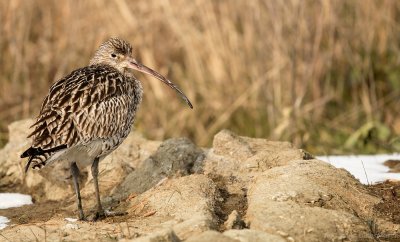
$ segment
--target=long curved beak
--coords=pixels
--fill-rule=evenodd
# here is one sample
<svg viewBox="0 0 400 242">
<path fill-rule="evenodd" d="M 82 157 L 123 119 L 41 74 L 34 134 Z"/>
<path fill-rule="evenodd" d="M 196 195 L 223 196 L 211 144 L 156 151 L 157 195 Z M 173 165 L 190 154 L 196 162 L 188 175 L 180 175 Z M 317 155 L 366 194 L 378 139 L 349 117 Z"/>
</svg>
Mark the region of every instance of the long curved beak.
<svg viewBox="0 0 400 242">
<path fill-rule="evenodd" d="M 134 70 L 141 71 L 139 72 L 145 73 L 151 75 L 166 84 L 173 89 L 175 89 L 180 95 L 183 99 L 189 106 L 192 110 L 193 108 L 193 106 L 190 101 L 182 91 L 173 83 L 157 72 L 146 66 L 138 62 L 134 59 L 133 58 L 129 58 L 128 60 L 127 58 L 128 63 L 128 67 Z"/>
</svg>

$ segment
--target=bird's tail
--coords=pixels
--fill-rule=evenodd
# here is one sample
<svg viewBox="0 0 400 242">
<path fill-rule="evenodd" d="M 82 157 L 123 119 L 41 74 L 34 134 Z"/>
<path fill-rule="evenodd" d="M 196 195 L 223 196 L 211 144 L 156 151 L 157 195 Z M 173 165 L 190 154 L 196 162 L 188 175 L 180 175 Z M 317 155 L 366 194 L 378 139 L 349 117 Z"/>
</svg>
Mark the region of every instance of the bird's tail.
<svg viewBox="0 0 400 242">
<path fill-rule="evenodd" d="M 66 144 L 52 148 L 48 149 L 43 149 L 39 147 L 38 148 L 32 147 L 31 147 L 24 152 L 22 153 L 21 158 L 29 157 L 29 159 L 25 167 L 25 173 L 27 172 L 31 164 L 32 163 L 33 163 L 32 168 L 39 168 L 39 169 L 46 165 L 47 160 L 54 152 L 67 148 Z"/>
</svg>

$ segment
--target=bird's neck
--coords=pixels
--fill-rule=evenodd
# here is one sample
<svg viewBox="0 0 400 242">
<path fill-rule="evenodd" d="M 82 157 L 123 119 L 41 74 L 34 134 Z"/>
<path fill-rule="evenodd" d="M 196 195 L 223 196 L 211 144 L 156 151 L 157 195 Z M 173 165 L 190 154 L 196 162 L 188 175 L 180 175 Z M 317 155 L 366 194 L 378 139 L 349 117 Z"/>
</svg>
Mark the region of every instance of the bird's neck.
<svg viewBox="0 0 400 242">
<path fill-rule="evenodd" d="M 139 106 L 142 100 L 143 90 L 141 82 L 133 76 L 133 74 L 129 73 L 131 74 L 125 75 L 126 77 L 129 81 L 133 82 L 133 87 L 134 97 L 135 101 L 133 102 L 138 106 Z"/>
<path fill-rule="evenodd" d="M 132 82 L 133 86 L 132 92 L 133 92 L 130 109 L 132 110 L 132 116 L 131 116 L 129 121 L 127 122 L 132 125 L 135 119 L 136 113 L 139 108 L 142 101 L 143 89 L 140 81 L 133 77 L 133 75 L 130 77 L 126 76 L 127 81 L 128 81 Z"/>
</svg>

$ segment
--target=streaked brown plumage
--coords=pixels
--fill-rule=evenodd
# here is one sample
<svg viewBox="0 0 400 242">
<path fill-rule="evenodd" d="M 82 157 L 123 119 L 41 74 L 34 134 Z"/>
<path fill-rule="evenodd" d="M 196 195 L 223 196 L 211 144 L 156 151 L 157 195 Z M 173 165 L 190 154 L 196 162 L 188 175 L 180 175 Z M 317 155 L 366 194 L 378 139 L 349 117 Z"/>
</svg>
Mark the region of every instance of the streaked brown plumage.
<svg viewBox="0 0 400 242">
<path fill-rule="evenodd" d="M 142 96 L 142 85 L 133 75 L 131 70 L 136 70 L 152 75 L 176 90 L 192 109 L 190 101 L 174 84 L 153 70 L 137 62 L 132 56 L 132 48 L 130 44 L 118 38 L 112 38 L 102 44 L 97 51 L 87 67 L 75 70 L 70 74 L 53 84 L 44 100 L 37 121 L 30 127 L 34 130 L 28 137 L 32 137 L 32 146 L 23 153 L 21 157 L 29 157 L 26 172 L 32 164 L 33 168 L 40 168 L 53 162 L 69 162 L 71 166 L 71 171 L 74 181 L 80 219 L 84 218 L 81 204 L 77 177 L 79 173 L 76 162 L 83 166 L 92 165 L 92 172 L 94 179 L 98 205 L 98 215 L 102 215 L 103 212 L 100 201 L 97 182 L 98 162 L 118 147 L 129 133 L 135 118 L 135 114 L 141 102 Z"/>
</svg>

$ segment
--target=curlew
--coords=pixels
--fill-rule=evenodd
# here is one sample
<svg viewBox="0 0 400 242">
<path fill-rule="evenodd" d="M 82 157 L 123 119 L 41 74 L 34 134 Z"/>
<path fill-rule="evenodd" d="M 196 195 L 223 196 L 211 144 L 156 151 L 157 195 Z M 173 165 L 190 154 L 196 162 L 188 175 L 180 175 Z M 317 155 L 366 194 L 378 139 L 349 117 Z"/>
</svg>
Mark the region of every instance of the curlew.
<svg viewBox="0 0 400 242">
<path fill-rule="evenodd" d="M 100 161 L 117 148 L 130 133 L 137 111 L 142 99 L 142 86 L 139 80 L 133 76 L 132 71 L 136 70 L 153 76 L 177 91 L 190 107 L 194 108 L 186 96 L 177 86 L 157 72 L 136 61 L 132 56 L 132 47 L 128 42 L 117 38 L 112 38 L 101 44 L 87 66 L 76 70 L 53 84 L 44 100 L 35 123 L 31 127 L 32 131 L 28 138 L 32 138 L 32 146 L 22 154 L 21 158 L 29 157 L 25 170 L 26 173 L 30 167 L 39 169 L 54 162 L 69 162 L 80 220 L 85 219 L 81 201 L 78 178 L 79 174 L 78 163 L 80 167 L 91 166 L 92 173 L 97 203 L 96 217 L 105 216 L 101 203 L 98 182 L 98 166 Z"/>
</svg>

